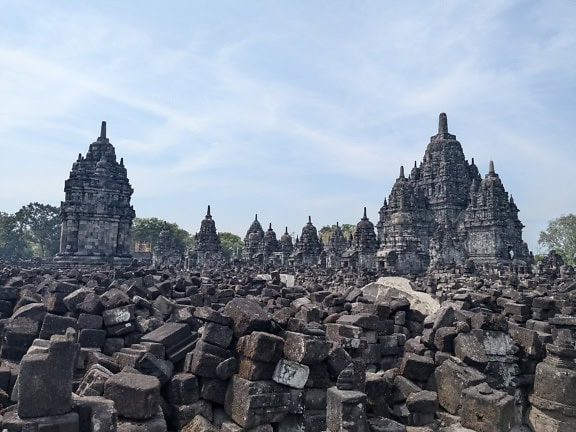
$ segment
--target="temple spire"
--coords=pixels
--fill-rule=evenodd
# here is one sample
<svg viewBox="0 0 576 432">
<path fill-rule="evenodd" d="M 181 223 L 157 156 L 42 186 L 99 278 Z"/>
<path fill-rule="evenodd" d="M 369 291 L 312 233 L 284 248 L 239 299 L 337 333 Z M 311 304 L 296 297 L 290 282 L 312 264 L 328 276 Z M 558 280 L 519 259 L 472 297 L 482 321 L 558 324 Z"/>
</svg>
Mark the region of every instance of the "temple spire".
<svg viewBox="0 0 576 432">
<path fill-rule="evenodd" d="M 106 139 L 106 121 L 102 121 L 101 125 L 101 129 L 100 136 L 99 138 L 104 139 Z"/>
<path fill-rule="evenodd" d="M 439 116 L 439 121 L 438 134 L 447 134 L 448 132 L 448 130 L 447 117 L 445 113 L 441 113 Z"/>
<path fill-rule="evenodd" d="M 207 210 L 206 218 L 211 218 L 211 209 L 210 205 L 208 205 Z"/>
<path fill-rule="evenodd" d="M 401 179 L 405 178 L 404 169 L 404 168 L 402 165 L 400 168 L 400 173 L 399 178 L 403 178 Z"/>
<path fill-rule="evenodd" d="M 258 215 L 256 213 L 255 215 L 255 221 L 259 220 L 258 219 Z"/>
<path fill-rule="evenodd" d="M 288 234 L 288 230 L 286 225 L 285 230 L 285 234 Z"/>
<path fill-rule="evenodd" d="M 269 230 L 272 230 L 272 225 L 270 221 L 269 226 Z"/>
<path fill-rule="evenodd" d="M 489 164 L 489 174 L 495 174 L 494 162 L 491 160 Z"/>
<path fill-rule="evenodd" d="M 313 223 L 311 221 L 311 216 L 309 216 L 308 221 L 309 224 Z"/>
<path fill-rule="evenodd" d="M 364 207 L 363 214 L 363 219 L 367 219 L 367 214 L 366 207 Z"/>
</svg>

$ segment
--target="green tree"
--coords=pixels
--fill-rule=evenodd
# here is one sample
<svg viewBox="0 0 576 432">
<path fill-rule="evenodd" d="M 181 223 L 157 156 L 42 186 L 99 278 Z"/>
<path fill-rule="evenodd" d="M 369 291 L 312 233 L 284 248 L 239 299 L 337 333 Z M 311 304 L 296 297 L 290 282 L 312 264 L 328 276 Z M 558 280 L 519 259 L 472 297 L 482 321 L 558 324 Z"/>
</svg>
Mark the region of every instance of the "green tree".
<svg viewBox="0 0 576 432">
<path fill-rule="evenodd" d="M 337 225 L 331 225 L 333 226 L 326 225 L 319 230 L 319 234 L 322 240 L 326 244 L 330 237 L 335 230 Z M 343 233 L 344 237 L 348 239 L 355 232 L 356 226 L 352 224 L 341 224 L 340 227 Z"/>
<path fill-rule="evenodd" d="M 8 260 L 30 258 L 32 254 L 31 250 L 21 230 L 15 215 L 11 215 L 0 211 L 0 259 Z"/>
<path fill-rule="evenodd" d="M 572 214 L 563 215 L 556 219 L 550 221 L 546 230 L 540 232 L 538 244 L 546 249 L 547 251 L 554 250 L 559 253 L 567 264 L 574 265 L 576 252 L 576 215 Z"/>
<path fill-rule="evenodd" d="M 192 237 L 189 232 L 181 228 L 176 223 L 170 223 L 158 218 L 152 217 L 154 218 L 135 218 L 133 222 L 131 233 L 132 233 L 132 242 L 147 243 L 152 248 L 156 245 L 161 232 L 165 227 L 169 229 L 173 240 L 176 247 L 183 252 L 192 244 Z"/>
<path fill-rule="evenodd" d="M 59 208 L 51 205 L 34 202 L 22 207 L 15 215 L 16 219 L 25 238 L 36 249 L 40 257 L 53 256 L 59 251 L 59 242 L 61 226 L 61 222 Z"/>
<path fill-rule="evenodd" d="M 240 256 L 243 245 L 244 245 L 242 240 L 239 236 L 229 232 L 222 232 L 218 234 L 223 253 L 228 259 L 233 258 L 237 258 Z"/>
</svg>

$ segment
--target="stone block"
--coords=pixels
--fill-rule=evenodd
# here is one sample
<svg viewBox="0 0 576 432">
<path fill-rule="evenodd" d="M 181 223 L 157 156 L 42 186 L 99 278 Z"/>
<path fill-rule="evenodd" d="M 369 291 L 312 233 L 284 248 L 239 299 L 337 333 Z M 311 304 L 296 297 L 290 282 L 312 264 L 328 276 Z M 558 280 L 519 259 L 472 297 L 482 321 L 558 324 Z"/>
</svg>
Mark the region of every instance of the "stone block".
<svg viewBox="0 0 576 432">
<path fill-rule="evenodd" d="M 272 379 L 276 382 L 293 388 L 300 389 L 304 388 L 308 379 L 310 369 L 307 365 L 303 365 L 286 359 L 281 359 L 277 364 Z"/>
<path fill-rule="evenodd" d="M 84 328 L 80 330 L 79 335 L 78 341 L 81 347 L 90 348 L 102 348 L 106 340 L 107 333 L 104 329 Z"/>
<path fill-rule="evenodd" d="M 211 422 L 201 415 L 198 415 L 193 418 L 193 420 L 184 426 L 181 430 L 181 432 L 220 432 L 220 428 L 214 426 Z"/>
<path fill-rule="evenodd" d="M 238 375 L 243 378 L 249 380 L 253 381 L 266 380 L 271 380 L 276 366 L 276 363 L 259 362 L 249 359 L 245 358 L 241 358 L 238 369 Z"/>
<path fill-rule="evenodd" d="M 202 399 L 212 402 L 216 403 L 223 406 L 225 402 L 225 396 L 228 382 L 224 380 L 208 378 L 202 377 L 200 383 L 200 395 Z"/>
<path fill-rule="evenodd" d="M 197 339 L 197 334 L 192 332 L 188 324 L 167 322 L 160 327 L 143 336 L 141 340 L 145 342 L 150 342 L 161 343 L 166 348 L 166 355 L 169 360 L 173 362 L 177 362 L 183 359 L 187 353 L 193 350 Z"/>
<path fill-rule="evenodd" d="M 364 313 L 357 313 L 359 314 L 348 315 L 344 315 L 338 318 L 337 323 L 340 324 L 344 324 L 356 326 L 368 330 L 376 330 L 378 325 L 378 317 L 372 314 Z"/>
<path fill-rule="evenodd" d="M 24 356 L 20 365 L 20 372 L 18 378 L 18 416 L 23 419 L 28 418 L 61 415 L 70 412 L 71 408 L 72 382 L 76 355 L 78 350 L 75 331 L 71 329 L 64 335 L 55 335 L 51 338 L 48 349 Z"/>
<path fill-rule="evenodd" d="M 483 346 L 473 333 L 461 333 L 454 339 L 454 347 L 455 355 L 465 363 L 480 370 L 484 370 L 488 362 L 488 358 L 485 350 Z"/>
<path fill-rule="evenodd" d="M 534 406 L 530 406 L 528 410 L 527 419 L 527 423 L 532 431 L 543 432 L 572 432 L 576 430 L 576 417 L 568 417 L 559 412 L 542 410 Z"/>
<path fill-rule="evenodd" d="M 439 404 L 447 411 L 452 414 L 456 414 L 460 411 L 462 392 L 467 388 L 481 383 L 486 379 L 485 375 L 475 369 L 463 364 L 459 364 L 449 358 L 441 364 L 434 372 L 437 385 L 437 389 Z"/>
<path fill-rule="evenodd" d="M 140 355 L 135 365 L 135 368 L 144 374 L 153 376 L 159 379 L 161 386 L 169 382 L 173 375 L 174 371 L 174 364 L 168 360 L 161 359 L 148 352 L 145 352 Z"/>
<path fill-rule="evenodd" d="M 203 341 L 199 341 L 194 349 L 188 371 L 197 375 L 200 376 L 212 378 L 218 378 L 217 367 L 223 362 L 232 356 L 232 354 L 229 350 L 207 343 Z"/>
<path fill-rule="evenodd" d="M 331 348 L 331 343 L 324 338 L 306 335 L 299 333 L 289 332 L 285 332 L 284 350 L 284 356 L 286 359 L 308 365 L 321 362 L 327 357 Z"/>
<path fill-rule="evenodd" d="M 178 373 L 172 377 L 169 383 L 164 389 L 164 395 L 170 404 L 179 405 L 185 405 L 193 403 L 199 400 L 200 394 L 198 379 L 195 375 L 188 373 Z"/>
<path fill-rule="evenodd" d="M 41 328 L 39 338 L 49 340 L 51 336 L 56 334 L 61 335 L 66 333 L 67 328 L 71 328 L 76 329 L 77 327 L 76 319 L 69 317 L 55 315 L 47 313 L 44 318 Z"/>
<path fill-rule="evenodd" d="M 201 399 L 193 403 L 185 405 L 172 406 L 171 408 L 170 423 L 173 428 L 180 431 L 197 416 L 201 416 L 210 421 L 212 420 L 213 414 L 212 405 L 207 401 Z"/>
<path fill-rule="evenodd" d="M 105 327 L 110 327 L 129 322 L 134 319 L 135 306 L 132 304 L 122 306 L 111 309 L 105 310 L 102 314 L 103 319 Z"/>
<path fill-rule="evenodd" d="M 112 372 L 101 365 L 95 364 L 86 372 L 75 393 L 79 396 L 102 396 L 104 393 L 105 382 L 114 374 Z"/>
<path fill-rule="evenodd" d="M 75 397 L 73 400 L 73 410 L 79 415 L 79 432 L 117 432 L 117 414 L 112 401 L 101 397 L 93 396 L 91 397 Z"/>
<path fill-rule="evenodd" d="M 442 327 L 435 331 L 434 338 L 434 344 L 438 351 L 450 353 L 454 353 L 454 340 L 458 334 L 458 330 L 454 327 Z"/>
<path fill-rule="evenodd" d="M 506 432 L 510 431 L 514 420 L 514 398 L 506 393 L 492 389 L 485 382 L 476 386 L 467 388 L 463 391 L 462 398 L 461 422 L 462 426 L 472 429 L 478 432 Z"/>
<path fill-rule="evenodd" d="M 436 392 L 430 391 L 423 391 L 410 394 L 406 400 L 406 405 L 411 413 L 415 413 L 434 414 L 438 409 L 438 397 Z"/>
<path fill-rule="evenodd" d="M 203 328 L 202 336 L 202 340 L 212 344 L 220 346 L 224 348 L 228 348 L 232 340 L 233 336 L 233 330 L 228 326 L 212 322 L 207 322 Z"/>
<path fill-rule="evenodd" d="M 267 332 L 271 330 L 272 321 L 270 315 L 264 311 L 258 302 L 254 300 L 246 298 L 235 298 L 226 304 L 222 312 L 226 316 L 230 317 L 233 321 L 234 334 L 238 339 L 242 336 L 256 331 Z"/>
<path fill-rule="evenodd" d="M 225 402 L 225 412 L 238 424 L 244 428 L 250 428 L 269 423 L 276 423 L 280 421 L 289 413 L 291 402 L 291 398 L 289 388 L 272 381 L 248 381 L 236 375 L 230 380 L 227 391 Z"/>
<path fill-rule="evenodd" d="M 135 419 L 119 418 L 117 424 L 117 432 L 167 432 L 167 425 L 163 413 L 159 407 L 155 413 L 152 413 L 151 419 Z"/>
<path fill-rule="evenodd" d="M 160 400 L 160 381 L 155 377 L 139 374 L 121 372 L 107 379 L 103 396 L 114 401 L 115 407 L 120 416 L 137 420 L 150 419 L 157 413 Z"/>
<path fill-rule="evenodd" d="M 284 339 L 275 335 L 263 332 L 256 331 L 239 339 L 237 345 L 237 349 L 238 353 L 245 357 L 256 361 L 265 362 L 277 362 L 282 356 L 284 349 Z"/>
<path fill-rule="evenodd" d="M 332 387 L 327 390 L 327 395 L 326 424 L 328 432 L 369 432 L 369 429 L 366 412 L 366 396 L 363 392 L 339 390 L 337 387 Z"/>
<path fill-rule="evenodd" d="M 18 416 L 16 410 L 8 410 L 4 415 L 2 424 L 3 430 L 10 432 L 22 431 L 23 432 L 84 432 L 79 429 L 79 417 L 77 413 L 71 412 L 65 414 L 32 418 L 22 418 Z"/>
<path fill-rule="evenodd" d="M 402 359 L 400 367 L 400 373 L 405 377 L 413 381 L 426 382 L 434 372 L 435 368 L 434 362 L 430 357 L 422 356 L 412 353 L 406 353 Z"/>
</svg>

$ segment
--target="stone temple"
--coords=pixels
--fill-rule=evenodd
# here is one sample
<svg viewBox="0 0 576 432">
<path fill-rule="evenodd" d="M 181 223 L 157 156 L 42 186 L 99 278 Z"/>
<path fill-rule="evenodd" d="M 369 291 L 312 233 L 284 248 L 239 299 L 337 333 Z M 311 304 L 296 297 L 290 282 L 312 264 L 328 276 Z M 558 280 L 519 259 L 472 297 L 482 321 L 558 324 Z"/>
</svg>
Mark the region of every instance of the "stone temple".
<svg viewBox="0 0 576 432">
<path fill-rule="evenodd" d="M 127 177 L 127 172 L 122 159 L 117 163 L 114 147 L 106 136 L 106 122 L 102 122 L 100 137 L 91 144 L 85 158 L 80 154 L 72 167 L 69 179 L 65 181 L 65 200 L 61 204 L 61 216 L 62 222 L 60 251 L 55 260 L 62 265 L 93 265 L 108 264 L 121 265 L 131 263 L 131 243 L 130 230 L 135 213 L 130 201 L 133 190 Z"/>
<path fill-rule="evenodd" d="M 380 218 L 377 224 L 378 237 L 380 242 L 377 258 L 379 269 L 401 274 L 420 273 L 438 266 L 463 263 L 470 259 L 475 265 L 527 262 L 531 259 L 526 243 L 522 239 L 522 224 L 518 218 L 518 209 L 513 199 L 506 191 L 491 161 L 488 173 L 483 179 L 472 158 L 471 164 L 465 159 L 461 144 L 448 130 L 446 114 L 442 113 L 439 119 L 438 133 L 431 137 L 422 162 L 413 168 L 407 178 L 403 166 L 390 194 L 379 211 Z"/>
</svg>

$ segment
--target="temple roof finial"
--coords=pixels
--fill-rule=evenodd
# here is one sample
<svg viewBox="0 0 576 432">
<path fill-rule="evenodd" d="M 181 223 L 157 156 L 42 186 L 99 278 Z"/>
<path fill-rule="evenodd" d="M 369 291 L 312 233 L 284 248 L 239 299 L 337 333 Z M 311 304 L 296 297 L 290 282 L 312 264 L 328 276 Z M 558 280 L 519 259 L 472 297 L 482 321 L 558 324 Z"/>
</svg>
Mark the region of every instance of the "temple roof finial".
<svg viewBox="0 0 576 432">
<path fill-rule="evenodd" d="M 494 164 L 495 163 L 491 160 L 489 164 L 489 174 L 495 174 Z"/>
<path fill-rule="evenodd" d="M 101 129 L 100 136 L 99 138 L 104 139 L 106 139 L 106 121 L 102 121 L 101 125 Z"/>
<path fill-rule="evenodd" d="M 272 230 L 272 225 L 270 221 L 269 226 L 269 230 Z"/>
<path fill-rule="evenodd" d="M 211 209 L 210 205 L 208 205 L 207 210 L 207 214 L 206 216 L 207 218 L 211 218 Z"/>
<path fill-rule="evenodd" d="M 448 130 L 447 117 L 445 113 L 441 113 L 439 116 L 439 123 L 438 130 L 438 134 L 443 134 L 448 133 Z"/>
<path fill-rule="evenodd" d="M 363 214 L 363 219 L 367 219 L 367 212 L 366 207 L 364 207 Z"/>
<path fill-rule="evenodd" d="M 285 230 L 285 234 L 288 234 L 288 230 L 286 225 Z"/>
<path fill-rule="evenodd" d="M 258 215 L 256 213 L 255 215 L 255 221 L 259 220 L 258 219 Z"/>
<path fill-rule="evenodd" d="M 402 165 L 400 168 L 400 173 L 399 177 L 401 178 L 405 178 L 404 169 L 404 168 Z"/>
<path fill-rule="evenodd" d="M 311 224 L 312 223 L 311 220 L 311 216 L 309 216 L 308 219 L 308 223 Z"/>
</svg>

